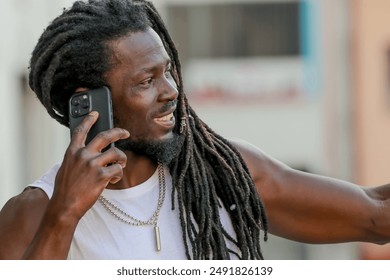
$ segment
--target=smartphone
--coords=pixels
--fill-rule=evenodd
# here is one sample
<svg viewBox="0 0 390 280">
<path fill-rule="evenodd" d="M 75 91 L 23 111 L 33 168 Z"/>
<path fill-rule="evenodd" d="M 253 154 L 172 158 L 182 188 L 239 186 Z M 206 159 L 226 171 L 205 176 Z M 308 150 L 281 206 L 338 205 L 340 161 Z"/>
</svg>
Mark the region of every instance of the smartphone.
<svg viewBox="0 0 390 280">
<path fill-rule="evenodd" d="M 102 87 L 74 94 L 69 100 L 69 112 L 70 132 L 72 136 L 74 130 L 91 111 L 96 111 L 100 114 L 97 120 L 91 128 L 87 136 L 86 143 L 87 144 L 99 133 L 106 130 L 113 128 L 113 115 L 111 93 L 109 89 L 105 86 Z M 109 146 L 113 146 L 113 144 Z"/>
</svg>

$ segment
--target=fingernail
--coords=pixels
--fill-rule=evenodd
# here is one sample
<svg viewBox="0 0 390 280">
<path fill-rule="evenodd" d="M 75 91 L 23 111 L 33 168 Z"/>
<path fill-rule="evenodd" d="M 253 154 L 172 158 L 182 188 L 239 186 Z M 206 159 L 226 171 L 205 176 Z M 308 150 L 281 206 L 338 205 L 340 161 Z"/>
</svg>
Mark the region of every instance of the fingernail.
<svg viewBox="0 0 390 280">
<path fill-rule="evenodd" d="M 96 111 L 92 111 L 88 114 L 91 116 L 96 116 L 98 113 Z"/>
</svg>

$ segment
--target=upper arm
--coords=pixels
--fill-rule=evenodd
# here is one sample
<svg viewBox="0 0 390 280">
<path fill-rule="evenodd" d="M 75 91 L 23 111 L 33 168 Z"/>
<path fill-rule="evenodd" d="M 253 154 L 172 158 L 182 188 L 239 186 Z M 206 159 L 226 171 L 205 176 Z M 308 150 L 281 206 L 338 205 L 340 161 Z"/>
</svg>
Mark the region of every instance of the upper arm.
<svg viewBox="0 0 390 280">
<path fill-rule="evenodd" d="M 44 213 L 49 200 L 46 194 L 40 188 L 26 188 L 22 193 L 10 199 L 4 206 L 0 213 L 0 259 L 20 259 L 32 240 L 42 219 Z"/>
<path fill-rule="evenodd" d="M 372 218 L 376 208 L 374 202 L 363 188 L 351 183 L 335 179 L 294 170 L 286 165 L 271 158 L 256 147 L 244 142 L 233 141 L 233 143 L 238 149 L 247 165 L 256 186 L 258 192 L 264 203 L 270 232 L 279 236 L 298 241 L 312 243 L 328 243 L 361 240 L 370 241 L 378 241 L 371 235 Z"/>
</svg>

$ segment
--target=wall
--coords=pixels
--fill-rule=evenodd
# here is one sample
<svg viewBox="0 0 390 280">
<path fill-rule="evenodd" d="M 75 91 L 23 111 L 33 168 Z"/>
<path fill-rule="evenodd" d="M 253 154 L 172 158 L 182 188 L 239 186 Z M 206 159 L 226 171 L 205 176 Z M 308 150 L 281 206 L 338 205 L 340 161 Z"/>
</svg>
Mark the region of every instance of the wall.
<svg viewBox="0 0 390 280">
<path fill-rule="evenodd" d="M 1 133 L 0 144 L 2 148 L 0 152 L 0 208 L 12 196 L 18 193 L 30 182 L 35 179 L 53 163 L 61 159 L 67 141 L 69 136 L 66 130 L 55 123 L 48 115 L 43 107 L 26 86 L 26 75 L 28 75 L 28 64 L 31 53 L 42 31 L 53 17 L 61 12 L 63 7 L 74 1 L 66 0 L 58 1 L 36 0 L 2 0 L 0 11 L 0 35 L 2 39 L 0 45 L 0 94 L 2 102 L 0 102 L 0 121 Z"/>
<path fill-rule="evenodd" d="M 390 28 L 390 19 L 388 15 L 390 10 L 390 1 L 380 0 L 369 1 L 360 0 L 351 2 L 354 11 L 353 22 L 353 50 L 352 57 L 354 65 L 354 104 L 355 132 L 354 137 L 356 141 L 356 163 L 355 178 L 360 184 L 370 185 L 383 184 L 390 181 L 389 163 L 390 149 L 390 68 Z"/>
<path fill-rule="evenodd" d="M 350 2 L 353 13 L 351 18 L 353 29 L 353 46 L 351 54 L 353 65 L 354 122 L 354 133 L 353 138 L 356 143 L 354 154 L 355 159 L 354 180 L 361 184 L 370 186 L 390 183 L 389 161 L 390 155 L 390 39 L 390 19 L 389 15 L 390 9 L 390 2 L 385 0 L 376 0 L 370 1 L 358 0 Z M 382 246 L 364 244 L 361 248 L 361 257 L 372 259 L 390 259 L 390 245 Z"/>
</svg>

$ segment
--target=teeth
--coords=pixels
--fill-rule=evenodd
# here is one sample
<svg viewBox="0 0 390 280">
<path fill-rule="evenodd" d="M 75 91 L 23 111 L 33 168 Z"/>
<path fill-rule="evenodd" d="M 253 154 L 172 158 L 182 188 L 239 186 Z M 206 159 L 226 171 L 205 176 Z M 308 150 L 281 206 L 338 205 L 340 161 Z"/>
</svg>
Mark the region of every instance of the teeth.
<svg viewBox="0 0 390 280">
<path fill-rule="evenodd" d="M 157 118 L 154 120 L 159 121 L 170 121 L 173 116 L 173 113 L 169 114 L 165 116 L 160 118 Z"/>
</svg>

